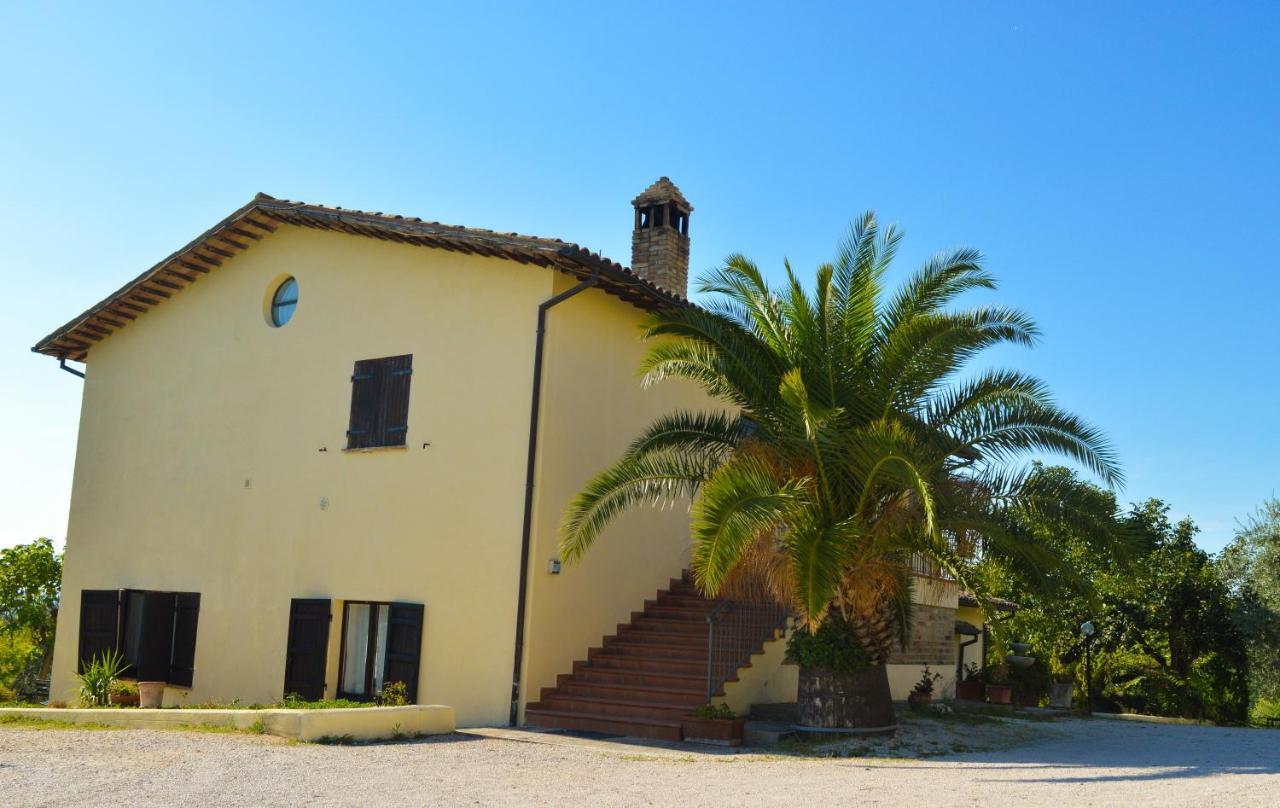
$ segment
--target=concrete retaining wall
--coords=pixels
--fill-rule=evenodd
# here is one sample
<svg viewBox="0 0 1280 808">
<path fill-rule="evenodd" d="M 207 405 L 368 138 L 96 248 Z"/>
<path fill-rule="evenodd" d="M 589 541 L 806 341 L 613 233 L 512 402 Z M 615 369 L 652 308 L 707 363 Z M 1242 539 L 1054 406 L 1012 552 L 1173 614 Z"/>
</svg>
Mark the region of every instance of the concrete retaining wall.
<svg viewBox="0 0 1280 808">
<path fill-rule="evenodd" d="M 390 739 L 399 735 L 430 735 L 451 733 L 455 728 L 454 708 L 441 705 L 411 705 L 407 706 L 334 709 L 143 709 L 137 708 L 105 709 L 0 708 L 0 716 L 12 715 L 28 718 L 77 724 L 100 724 L 142 729 L 175 729 L 190 725 L 234 728 L 247 731 L 253 730 L 260 721 L 264 733 L 306 741 L 328 738 L 348 737 L 358 740 Z"/>
</svg>

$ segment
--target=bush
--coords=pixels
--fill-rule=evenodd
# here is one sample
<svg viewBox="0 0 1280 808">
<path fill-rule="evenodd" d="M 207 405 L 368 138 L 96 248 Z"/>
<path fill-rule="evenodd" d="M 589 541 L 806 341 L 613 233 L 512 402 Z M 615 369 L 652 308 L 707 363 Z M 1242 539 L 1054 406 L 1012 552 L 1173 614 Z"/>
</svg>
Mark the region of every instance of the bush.
<svg viewBox="0 0 1280 808">
<path fill-rule="evenodd" d="M 694 717 L 698 719 L 708 719 L 731 720 L 735 719 L 736 715 L 732 709 L 726 704 L 708 704 L 697 707 L 693 712 Z"/>
<path fill-rule="evenodd" d="M 404 706 L 409 704 L 406 684 L 399 681 L 390 681 L 385 684 L 379 696 L 378 701 L 381 706 Z"/>
<path fill-rule="evenodd" d="M 118 651 L 108 651 L 84 664 L 82 673 L 78 674 L 81 684 L 79 695 L 80 701 L 86 706 L 107 706 L 110 694 L 119 677 L 126 667 L 123 658 Z"/>
<path fill-rule="evenodd" d="M 852 629 L 840 616 L 832 614 L 828 616 L 815 633 L 803 627 L 795 631 L 789 639 L 787 649 L 787 660 L 803 667 L 826 670 L 848 674 L 858 673 L 870 664 L 870 660 Z"/>
<path fill-rule="evenodd" d="M 1025 668 L 1010 667 L 1008 678 L 1008 683 L 1012 686 L 1015 699 L 1020 701 L 1026 697 L 1032 697 L 1038 699 L 1045 697 L 1048 693 L 1051 677 L 1048 667 L 1038 658 L 1031 665 Z"/>
</svg>

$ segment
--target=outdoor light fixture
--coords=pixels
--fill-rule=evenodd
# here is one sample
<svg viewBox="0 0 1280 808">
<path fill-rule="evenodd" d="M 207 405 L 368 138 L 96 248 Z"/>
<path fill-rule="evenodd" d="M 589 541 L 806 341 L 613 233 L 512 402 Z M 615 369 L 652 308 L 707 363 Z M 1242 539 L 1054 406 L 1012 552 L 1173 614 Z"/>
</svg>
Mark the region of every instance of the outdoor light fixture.
<svg viewBox="0 0 1280 808">
<path fill-rule="evenodd" d="M 1096 627 L 1092 620 L 1080 624 L 1080 630 L 1084 640 L 1085 662 L 1085 715 L 1092 715 L 1092 687 L 1091 664 L 1091 643 L 1096 633 Z"/>
</svg>

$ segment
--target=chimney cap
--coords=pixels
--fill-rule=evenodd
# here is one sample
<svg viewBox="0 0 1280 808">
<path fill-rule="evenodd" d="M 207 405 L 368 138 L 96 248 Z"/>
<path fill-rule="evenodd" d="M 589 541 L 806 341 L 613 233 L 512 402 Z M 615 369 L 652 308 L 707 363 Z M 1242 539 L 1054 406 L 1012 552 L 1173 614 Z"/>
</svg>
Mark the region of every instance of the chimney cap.
<svg viewBox="0 0 1280 808">
<path fill-rule="evenodd" d="M 633 200 L 632 205 L 638 207 L 644 205 L 673 202 L 687 213 L 691 213 L 693 208 L 675 184 L 667 176 L 662 176 Z"/>
</svg>

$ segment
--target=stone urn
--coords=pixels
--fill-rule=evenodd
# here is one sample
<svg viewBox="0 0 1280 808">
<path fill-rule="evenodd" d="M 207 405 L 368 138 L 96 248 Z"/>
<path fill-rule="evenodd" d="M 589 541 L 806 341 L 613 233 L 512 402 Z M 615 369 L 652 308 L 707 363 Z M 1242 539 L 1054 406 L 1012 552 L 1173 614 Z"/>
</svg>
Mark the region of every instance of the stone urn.
<svg viewBox="0 0 1280 808">
<path fill-rule="evenodd" d="M 801 666 L 798 679 L 797 699 L 798 727 L 826 731 L 880 729 L 896 727 L 896 717 L 893 707 L 885 665 L 870 665 L 853 674 Z"/>
<path fill-rule="evenodd" d="M 139 706 L 142 708 L 158 708 L 162 706 L 165 687 L 165 682 L 147 681 L 141 681 L 137 683 L 139 698 Z"/>
</svg>

